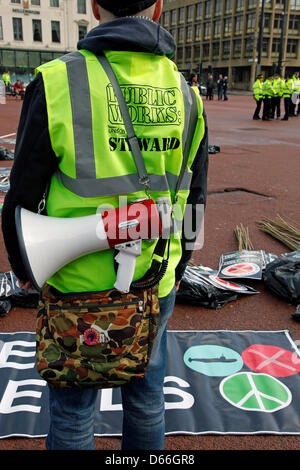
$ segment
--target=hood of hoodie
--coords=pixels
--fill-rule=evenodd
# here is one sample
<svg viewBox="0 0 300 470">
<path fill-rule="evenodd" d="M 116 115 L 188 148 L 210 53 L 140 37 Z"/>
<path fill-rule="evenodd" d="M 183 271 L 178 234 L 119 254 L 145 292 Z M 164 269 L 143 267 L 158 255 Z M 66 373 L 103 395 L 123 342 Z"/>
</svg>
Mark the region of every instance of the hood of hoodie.
<svg viewBox="0 0 300 470">
<path fill-rule="evenodd" d="M 176 44 L 171 34 L 165 29 L 158 24 L 149 19 L 142 17 L 123 17 L 101 24 L 90 31 L 83 39 L 78 42 L 77 46 L 78 50 L 82 49 L 86 49 L 96 54 L 103 50 L 117 50 L 139 52 L 149 52 L 158 55 L 164 55 L 171 59 L 174 55 L 176 50 Z"/>
</svg>

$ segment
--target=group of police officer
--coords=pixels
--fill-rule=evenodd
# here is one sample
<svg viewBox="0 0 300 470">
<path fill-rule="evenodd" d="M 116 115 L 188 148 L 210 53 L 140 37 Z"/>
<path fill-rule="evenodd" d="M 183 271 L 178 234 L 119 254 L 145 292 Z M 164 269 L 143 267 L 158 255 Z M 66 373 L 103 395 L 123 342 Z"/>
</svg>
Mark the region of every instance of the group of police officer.
<svg viewBox="0 0 300 470">
<path fill-rule="evenodd" d="M 253 85 L 253 96 L 256 103 L 256 107 L 254 112 L 253 119 L 257 120 L 261 119 L 265 121 L 270 121 L 275 118 L 280 119 L 281 111 L 281 100 L 283 100 L 285 113 L 281 120 L 288 120 L 290 116 L 300 116 L 300 104 L 299 100 L 300 96 L 300 83 L 299 72 L 295 72 L 293 76 L 287 74 L 286 79 L 281 78 L 280 74 L 268 75 L 265 78 L 263 74 L 258 75 Z M 263 104 L 262 119 L 259 115 Z"/>
</svg>

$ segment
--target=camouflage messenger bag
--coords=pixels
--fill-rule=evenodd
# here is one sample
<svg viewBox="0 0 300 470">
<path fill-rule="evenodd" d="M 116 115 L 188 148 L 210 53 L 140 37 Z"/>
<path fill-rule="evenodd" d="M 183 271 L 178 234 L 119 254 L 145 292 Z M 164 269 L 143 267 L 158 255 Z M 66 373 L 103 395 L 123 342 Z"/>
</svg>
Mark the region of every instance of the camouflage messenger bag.
<svg viewBox="0 0 300 470">
<path fill-rule="evenodd" d="M 115 289 L 96 293 L 75 294 L 63 294 L 59 296 L 53 293 L 51 287 L 46 285 L 43 290 L 37 317 L 37 369 L 42 378 L 55 387 L 65 388 L 84 387 L 108 388 L 119 386 L 126 383 L 134 378 L 140 378 L 144 376 L 159 323 L 159 306 L 157 294 L 157 287 L 151 287 L 124 294 Z"/>
</svg>

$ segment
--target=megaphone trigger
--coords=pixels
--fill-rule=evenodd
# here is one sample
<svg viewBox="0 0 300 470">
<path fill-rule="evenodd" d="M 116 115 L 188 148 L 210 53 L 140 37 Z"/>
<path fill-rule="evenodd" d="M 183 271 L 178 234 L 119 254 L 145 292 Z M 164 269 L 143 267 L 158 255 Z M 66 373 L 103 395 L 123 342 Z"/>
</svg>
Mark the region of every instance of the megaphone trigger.
<svg viewBox="0 0 300 470">
<path fill-rule="evenodd" d="M 114 287 L 120 291 L 124 293 L 129 293 L 130 287 L 134 274 L 136 262 L 136 258 L 141 255 L 141 251 L 142 241 L 137 239 L 136 241 L 130 242 L 115 246 L 115 248 L 119 250 L 117 256 L 116 254 L 115 259 L 118 264 L 117 277 Z"/>
</svg>

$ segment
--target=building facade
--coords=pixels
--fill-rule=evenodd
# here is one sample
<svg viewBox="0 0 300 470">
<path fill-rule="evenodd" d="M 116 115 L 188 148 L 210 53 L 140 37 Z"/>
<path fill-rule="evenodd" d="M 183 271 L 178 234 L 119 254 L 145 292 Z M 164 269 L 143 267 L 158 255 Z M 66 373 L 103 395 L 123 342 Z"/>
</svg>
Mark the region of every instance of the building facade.
<svg viewBox="0 0 300 470">
<path fill-rule="evenodd" d="M 208 73 L 213 72 L 214 78 L 220 73 L 228 76 L 231 87 L 249 90 L 258 70 L 267 73 L 274 71 L 280 60 L 281 70 L 283 75 L 288 72 L 300 71 L 300 0 L 164 0 L 164 8 L 160 23 L 175 37 L 177 44 L 177 49 L 175 60 L 179 68 L 187 78 L 190 73 L 201 71 L 201 79 L 205 80 Z M 262 16 L 262 6 L 264 11 Z"/>
<path fill-rule="evenodd" d="M 0 0 L 0 74 L 8 70 L 13 76 L 22 78 L 26 83 L 26 78 L 31 78 L 35 68 L 39 65 L 76 49 L 77 42 L 91 29 L 98 24 L 92 13 L 90 0 Z"/>
</svg>

